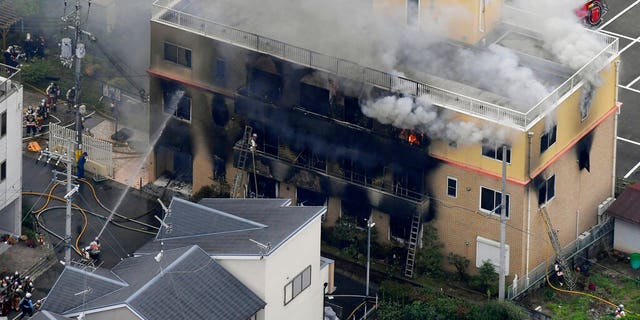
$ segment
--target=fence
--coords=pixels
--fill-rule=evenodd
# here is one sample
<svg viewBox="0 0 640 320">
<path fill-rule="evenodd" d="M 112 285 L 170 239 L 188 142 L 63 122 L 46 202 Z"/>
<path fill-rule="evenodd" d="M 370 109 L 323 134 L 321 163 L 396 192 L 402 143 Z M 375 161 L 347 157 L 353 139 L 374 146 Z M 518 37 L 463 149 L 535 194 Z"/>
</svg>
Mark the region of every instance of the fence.
<svg viewBox="0 0 640 320">
<path fill-rule="evenodd" d="M 98 175 L 114 178 L 113 153 L 113 147 L 111 143 L 83 134 L 83 144 L 82 149 L 89 154 L 89 160 L 86 166 L 86 170 Z M 68 148 L 71 143 L 71 150 L 75 150 L 75 144 L 77 135 L 76 131 L 56 124 L 51 124 L 49 134 L 49 150 L 64 153 Z"/>
<path fill-rule="evenodd" d="M 20 85 L 21 77 L 21 73 L 20 69 L 19 69 L 0 63 L 0 102 L 4 101 L 10 94 L 19 89 Z"/>
<path fill-rule="evenodd" d="M 589 230 L 563 248 L 561 253 L 568 261 L 613 231 L 614 226 L 613 219 L 607 219 L 602 223 L 593 227 Z M 549 272 L 546 262 L 543 262 L 530 270 L 529 275 L 530 282 L 527 286 L 526 278 L 519 278 L 515 283 L 508 286 L 507 291 L 507 299 L 514 299 L 524 293 L 532 287 L 545 280 L 546 276 Z M 555 261 L 554 257 L 549 257 L 550 261 Z"/>
</svg>

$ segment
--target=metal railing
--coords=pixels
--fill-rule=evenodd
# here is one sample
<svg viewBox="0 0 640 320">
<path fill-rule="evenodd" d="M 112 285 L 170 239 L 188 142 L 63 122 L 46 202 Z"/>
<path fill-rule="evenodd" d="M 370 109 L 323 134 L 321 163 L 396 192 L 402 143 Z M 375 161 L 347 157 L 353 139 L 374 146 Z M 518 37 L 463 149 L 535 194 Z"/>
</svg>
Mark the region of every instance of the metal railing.
<svg viewBox="0 0 640 320">
<path fill-rule="evenodd" d="M 558 87 L 545 98 L 525 113 L 516 110 L 515 106 L 509 105 L 502 106 L 437 87 L 360 65 L 353 62 L 309 50 L 218 23 L 171 8 L 176 1 L 166 0 L 157 0 L 153 3 L 152 20 L 185 28 L 192 32 L 234 44 L 251 50 L 265 53 L 298 64 L 327 72 L 392 91 L 398 90 L 416 96 L 427 95 L 434 104 L 447 108 L 496 121 L 522 129 L 527 129 L 539 118 L 558 105 L 565 94 L 580 86 L 585 73 L 600 70 L 618 54 L 618 39 L 593 31 L 596 38 L 604 47 L 601 52 L 563 84 Z"/>
<path fill-rule="evenodd" d="M 102 140 L 83 134 L 83 144 L 82 149 L 89 154 L 89 159 L 92 161 L 104 166 L 107 175 L 110 179 L 114 177 L 113 152 L 113 146 L 110 142 Z M 49 132 L 49 141 L 48 148 L 52 151 L 56 151 L 61 154 L 62 154 L 68 150 L 68 144 L 73 143 L 70 149 L 75 150 L 75 143 L 77 134 L 76 131 L 56 124 L 51 124 Z"/>
<path fill-rule="evenodd" d="M 613 231 L 614 226 L 613 219 L 609 219 L 604 222 L 589 229 L 588 232 L 582 234 L 579 238 L 572 241 L 562 249 L 562 254 L 568 261 Z M 516 286 L 512 284 L 507 287 L 507 299 L 514 299 L 524 293 L 528 290 L 546 279 L 547 274 L 548 274 L 552 271 L 547 268 L 552 265 L 552 261 L 555 261 L 554 257 L 549 257 L 549 265 L 546 261 L 541 263 L 529 271 L 529 277 L 530 281 L 527 287 L 526 277 L 518 278 Z"/>
<path fill-rule="evenodd" d="M 4 101 L 8 96 L 19 89 L 21 80 L 21 70 L 4 64 L 0 63 L 0 102 Z"/>
</svg>

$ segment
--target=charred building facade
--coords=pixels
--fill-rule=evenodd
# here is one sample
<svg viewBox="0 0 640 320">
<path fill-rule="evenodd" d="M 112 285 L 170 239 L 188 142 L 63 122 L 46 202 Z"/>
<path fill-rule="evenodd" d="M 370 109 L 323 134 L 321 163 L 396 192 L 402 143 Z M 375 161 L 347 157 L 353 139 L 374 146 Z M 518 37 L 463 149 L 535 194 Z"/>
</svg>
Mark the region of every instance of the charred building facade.
<svg viewBox="0 0 640 320">
<path fill-rule="evenodd" d="M 497 262 L 502 155 L 500 146 L 507 145 L 508 276 L 524 278 L 548 256 L 548 238 L 540 207 L 547 209 L 562 246 L 576 239 L 578 235 L 597 224 L 597 205 L 613 194 L 617 101 L 618 39 L 583 29 L 594 48 L 580 61 L 568 61 L 548 43 L 556 41 L 526 22 L 531 20 L 526 11 L 495 1 L 361 0 L 348 6 L 363 5 L 361 16 L 379 17 L 388 24 L 401 25 L 407 36 L 392 39 L 376 27 L 335 14 L 322 31 L 328 38 L 306 36 L 319 27 L 305 18 L 320 17 L 333 1 L 301 1 L 301 7 L 280 18 L 279 0 L 266 6 L 257 1 L 174 1 L 155 1 L 151 27 L 150 91 L 152 132 L 163 132 L 150 163 L 152 180 L 166 174 L 193 186 L 194 192 L 218 179 L 236 184 L 235 173 L 240 170 L 243 196 L 290 198 L 303 205 L 327 205 L 326 224 L 333 225 L 341 215 L 354 216 L 363 226 L 367 218 L 375 220 L 379 241 L 410 240 L 413 218 L 436 225 L 446 251 L 461 254 L 477 266 L 487 259 Z M 371 44 L 370 40 L 339 42 L 349 29 L 346 24 L 380 33 L 383 50 Z M 418 41 L 425 30 L 441 28 L 449 31 L 443 39 Z M 297 23 L 279 21 L 297 13 L 302 15 Z M 270 23 L 263 24 L 258 8 L 264 9 Z M 246 142 L 256 133 L 255 148 Z M 326 3 L 315 8 L 313 2 Z"/>
</svg>

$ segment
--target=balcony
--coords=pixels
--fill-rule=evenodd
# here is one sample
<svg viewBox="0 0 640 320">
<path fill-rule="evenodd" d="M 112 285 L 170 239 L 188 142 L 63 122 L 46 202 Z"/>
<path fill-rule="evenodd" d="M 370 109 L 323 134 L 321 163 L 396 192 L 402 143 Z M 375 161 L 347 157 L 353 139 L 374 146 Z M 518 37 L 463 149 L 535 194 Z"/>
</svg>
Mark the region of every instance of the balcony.
<svg viewBox="0 0 640 320">
<path fill-rule="evenodd" d="M 7 97 L 20 88 L 20 84 L 21 76 L 20 69 L 14 68 L 0 63 L 0 102 L 4 101 Z"/>
</svg>

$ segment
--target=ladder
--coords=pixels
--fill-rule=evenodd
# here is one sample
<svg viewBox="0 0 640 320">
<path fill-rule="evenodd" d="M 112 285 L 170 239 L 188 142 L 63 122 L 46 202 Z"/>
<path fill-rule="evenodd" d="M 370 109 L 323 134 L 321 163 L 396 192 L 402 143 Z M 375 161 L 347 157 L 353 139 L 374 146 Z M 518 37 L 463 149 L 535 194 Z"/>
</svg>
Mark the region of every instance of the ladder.
<svg viewBox="0 0 640 320">
<path fill-rule="evenodd" d="M 550 218 L 547 211 L 545 207 L 541 207 L 541 214 L 544 220 L 551 243 L 556 255 L 556 258 L 561 268 L 564 275 L 564 279 L 569 289 L 571 290 L 575 289 L 575 279 L 573 276 L 573 272 L 569 266 L 567 261 L 562 254 L 561 249 L 562 249 L 559 241 L 558 236 L 551 223 Z"/>
<path fill-rule="evenodd" d="M 233 187 L 230 196 L 232 198 L 240 198 L 242 194 L 240 194 L 242 182 L 243 182 L 245 165 L 250 152 L 249 147 L 249 139 L 251 139 L 252 131 L 252 127 L 246 125 L 245 128 L 242 140 L 238 142 L 239 146 L 239 153 L 238 158 L 236 162 L 236 167 L 233 179 Z"/>
<path fill-rule="evenodd" d="M 411 230 L 408 247 L 407 257 L 406 262 L 404 275 L 409 278 L 413 278 L 414 263 L 420 228 L 421 222 L 421 213 L 417 210 L 412 217 Z"/>
</svg>

